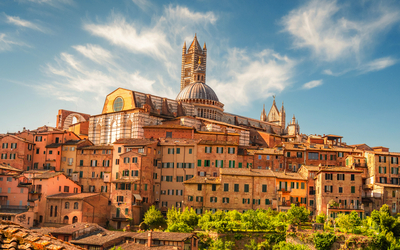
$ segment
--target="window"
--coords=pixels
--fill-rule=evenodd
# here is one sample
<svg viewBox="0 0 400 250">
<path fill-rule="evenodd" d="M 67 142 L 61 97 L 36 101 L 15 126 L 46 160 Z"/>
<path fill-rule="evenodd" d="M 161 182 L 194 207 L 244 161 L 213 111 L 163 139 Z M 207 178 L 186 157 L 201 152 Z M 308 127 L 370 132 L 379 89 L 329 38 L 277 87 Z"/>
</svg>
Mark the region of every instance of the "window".
<svg viewBox="0 0 400 250">
<path fill-rule="evenodd" d="M 188 201 L 193 201 L 193 196 L 188 196 Z"/>
<path fill-rule="evenodd" d="M 65 202 L 65 209 L 69 209 L 69 202 Z"/>
<path fill-rule="evenodd" d="M 166 132 L 166 138 L 172 138 L 172 132 Z"/>
<path fill-rule="evenodd" d="M 334 186 L 325 186 L 325 192 L 328 193 L 332 193 L 333 187 Z"/>
<path fill-rule="evenodd" d="M 224 191 L 227 192 L 229 191 L 229 185 L 230 184 L 226 183 L 224 185 Z"/>
<path fill-rule="evenodd" d="M 64 186 L 64 192 L 68 193 L 69 191 L 69 186 Z"/>
<path fill-rule="evenodd" d="M 204 160 L 204 167 L 209 167 L 210 165 L 210 160 Z"/>
<path fill-rule="evenodd" d="M 3 150 L 5 148 L 8 148 L 8 143 L 3 143 L 2 146 Z"/>
<path fill-rule="evenodd" d="M 355 175 L 353 174 L 351 174 L 351 181 L 354 181 L 355 179 Z"/>
<path fill-rule="evenodd" d="M 180 148 L 176 148 L 176 154 L 180 154 Z"/>
<path fill-rule="evenodd" d="M 297 158 L 302 158 L 302 152 L 297 152 Z"/>
<path fill-rule="evenodd" d="M 325 180 L 332 180 L 333 178 L 332 179 L 333 175 L 334 174 L 330 174 L 326 173 L 325 176 Z"/>
<path fill-rule="evenodd" d="M 234 184 L 234 192 L 239 192 L 239 184 Z"/>
<path fill-rule="evenodd" d="M 262 192 L 267 192 L 267 185 L 263 184 L 265 185 L 262 185 Z"/>
<path fill-rule="evenodd" d="M 124 101 L 121 97 L 117 97 L 114 101 L 113 105 L 113 109 L 115 112 L 120 111 L 122 110 L 124 105 Z"/>
<path fill-rule="evenodd" d="M 197 166 L 200 167 L 201 167 L 201 160 L 198 160 L 198 162 Z"/>
<path fill-rule="evenodd" d="M 197 196 L 196 198 L 196 202 L 203 202 L 203 197 L 201 196 Z"/>
<path fill-rule="evenodd" d="M 215 164 L 217 168 L 223 168 L 223 160 L 216 160 L 216 163 Z"/>
<path fill-rule="evenodd" d="M 212 151 L 212 147 L 207 147 L 206 145 L 205 149 L 205 153 L 211 153 Z"/>
<path fill-rule="evenodd" d="M 168 148 L 168 154 L 174 154 L 174 148 Z"/>
<path fill-rule="evenodd" d="M 305 189 L 305 183 L 303 183 L 305 182 L 301 183 L 301 189 Z"/>
<path fill-rule="evenodd" d="M 210 202 L 212 203 L 216 203 L 217 201 L 217 197 L 210 197 Z"/>
<path fill-rule="evenodd" d="M 183 182 L 183 176 L 176 176 L 176 182 Z"/>
<path fill-rule="evenodd" d="M 222 154 L 223 152 L 223 147 L 217 147 L 217 152 L 218 154 Z"/>
<path fill-rule="evenodd" d="M 13 149 L 17 148 L 17 143 L 11 143 L 11 149 Z"/>
<path fill-rule="evenodd" d="M 344 157 L 344 153 L 342 152 L 338 152 L 338 156 L 339 158 Z"/>
<path fill-rule="evenodd" d="M 308 155 L 308 159 L 311 160 L 318 160 L 318 153 L 314 152 L 309 152 Z"/>
<path fill-rule="evenodd" d="M 249 192 L 249 184 L 244 184 L 244 192 Z"/>
<path fill-rule="evenodd" d="M 42 140 L 42 136 L 36 136 L 36 140 L 35 141 L 41 142 Z"/>
<path fill-rule="evenodd" d="M 97 165 L 97 160 L 91 160 L 91 165 L 92 167 L 96 167 Z"/>
<path fill-rule="evenodd" d="M 235 161 L 233 160 L 229 160 L 229 168 L 235 168 Z"/>
<path fill-rule="evenodd" d="M 189 154 L 192 154 L 192 149 L 190 147 L 189 151 Z"/>
<path fill-rule="evenodd" d="M 222 200 L 223 203 L 229 203 L 229 198 L 227 197 L 223 197 Z"/>
<path fill-rule="evenodd" d="M 198 191 L 202 191 L 202 184 L 198 184 L 198 188 L 197 189 Z"/>
<path fill-rule="evenodd" d="M 355 193 L 355 186 L 351 186 L 351 193 Z"/>
<path fill-rule="evenodd" d="M 216 184 L 212 184 L 212 191 L 216 191 Z"/>
<path fill-rule="evenodd" d="M 339 193 L 343 193 L 343 188 L 341 187 L 339 187 Z"/>
<path fill-rule="evenodd" d="M 116 199 L 117 202 L 123 202 L 124 201 L 124 197 L 122 196 L 117 196 Z"/>
<path fill-rule="evenodd" d="M 235 148 L 231 147 L 228 147 L 228 154 L 235 154 Z"/>
<path fill-rule="evenodd" d="M 337 180 L 345 180 L 345 174 L 337 174 Z"/>
</svg>

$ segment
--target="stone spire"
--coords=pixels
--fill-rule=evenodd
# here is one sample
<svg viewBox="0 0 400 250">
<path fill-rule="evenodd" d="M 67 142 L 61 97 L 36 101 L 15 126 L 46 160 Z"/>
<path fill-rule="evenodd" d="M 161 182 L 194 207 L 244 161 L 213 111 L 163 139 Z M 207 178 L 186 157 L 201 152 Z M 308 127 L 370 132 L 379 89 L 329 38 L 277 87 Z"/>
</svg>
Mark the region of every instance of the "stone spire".
<svg viewBox="0 0 400 250">
<path fill-rule="evenodd" d="M 265 122 L 266 120 L 267 122 L 267 117 L 265 109 L 265 104 L 263 104 L 263 109 L 261 113 L 260 120 Z"/>
</svg>

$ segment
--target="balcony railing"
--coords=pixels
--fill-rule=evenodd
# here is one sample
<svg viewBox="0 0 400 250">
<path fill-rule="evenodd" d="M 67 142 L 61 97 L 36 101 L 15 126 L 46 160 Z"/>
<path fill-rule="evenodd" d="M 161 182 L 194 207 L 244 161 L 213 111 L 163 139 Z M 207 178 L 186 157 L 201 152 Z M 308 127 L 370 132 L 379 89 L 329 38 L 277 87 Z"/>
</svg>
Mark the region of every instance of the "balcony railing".
<svg viewBox="0 0 400 250">
<path fill-rule="evenodd" d="M 0 205 L 0 211 L 3 212 L 25 212 L 29 210 L 29 206 L 10 205 Z"/>
<path fill-rule="evenodd" d="M 373 193 L 366 193 L 362 195 L 362 198 L 381 198 L 382 196 L 382 194 L 380 193 L 375 193 L 371 192 Z"/>
<path fill-rule="evenodd" d="M 339 206 L 335 207 L 329 207 L 329 209 L 346 210 L 364 210 L 364 206 L 363 204 L 355 205 L 351 204 L 349 205 L 345 205 L 339 204 Z"/>
</svg>

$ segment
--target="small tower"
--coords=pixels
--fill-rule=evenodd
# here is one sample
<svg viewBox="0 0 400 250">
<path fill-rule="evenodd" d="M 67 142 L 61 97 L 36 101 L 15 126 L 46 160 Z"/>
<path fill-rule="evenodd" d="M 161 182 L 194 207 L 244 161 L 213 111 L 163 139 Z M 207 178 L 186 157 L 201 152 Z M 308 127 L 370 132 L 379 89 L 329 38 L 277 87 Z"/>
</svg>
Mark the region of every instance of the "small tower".
<svg viewBox="0 0 400 250">
<path fill-rule="evenodd" d="M 284 104 L 282 101 L 282 106 L 280 112 L 280 123 L 282 124 L 280 124 L 283 129 L 285 129 L 286 123 L 286 114 L 284 106 Z"/>
<path fill-rule="evenodd" d="M 287 130 L 287 134 L 290 135 L 296 135 L 300 134 L 300 128 L 298 122 L 298 120 L 296 123 L 296 119 L 294 114 L 292 120 L 289 125 L 288 123 Z"/>
<path fill-rule="evenodd" d="M 182 51 L 182 58 L 181 81 L 181 90 L 192 83 L 200 81 L 205 83 L 206 74 L 206 70 L 207 50 L 205 42 L 202 49 L 197 39 L 197 35 L 195 35 L 193 40 L 191 44 L 187 50 L 185 42 Z"/>
<path fill-rule="evenodd" d="M 267 117 L 265 109 L 265 104 L 263 104 L 263 109 L 261 113 L 260 120 L 261 121 L 267 122 L 265 121 L 267 121 Z"/>
</svg>

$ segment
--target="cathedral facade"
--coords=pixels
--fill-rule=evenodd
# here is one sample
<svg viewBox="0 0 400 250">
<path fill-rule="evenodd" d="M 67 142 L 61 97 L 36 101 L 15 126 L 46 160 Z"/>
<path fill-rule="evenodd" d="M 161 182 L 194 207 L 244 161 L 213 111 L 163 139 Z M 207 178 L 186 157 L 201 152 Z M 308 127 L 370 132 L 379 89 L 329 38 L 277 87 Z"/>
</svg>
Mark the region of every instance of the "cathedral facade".
<svg viewBox="0 0 400 250">
<path fill-rule="evenodd" d="M 107 95 L 101 114 L 91 116 L 89 120 L 89 139 L 96 145 L 104 145 L 111 144 L 119 139 L 128 138 L 144 138 L 143 126 L 160 125 L 169 120 L 178 119 L 181 125 L 192 127 L 199 131 L 235 133 L 240 134 L 240 145 L 247 146 L 251 144 L 250 137 L 250 130 L 257 130 L 280 135 L 299 135 L 299 126 L 294 119 L 286 128 L 286 114 L 283 104 L 280 110 L 276 107 L 275 96 L 271 108 L 267 116 L 265 106 L 261 113 L 260 120 L 224 112 L 224 104 L 220 102 L 217 95 L 211 87 L 206 84 L 207 51 L 206 44 L 201 48 L 196 35 L 188 49 L 185 42 L 182 49 L 182 61 L 180 91 L 175 100 L 150 94 L 119 88 Z"/>
</svg>

